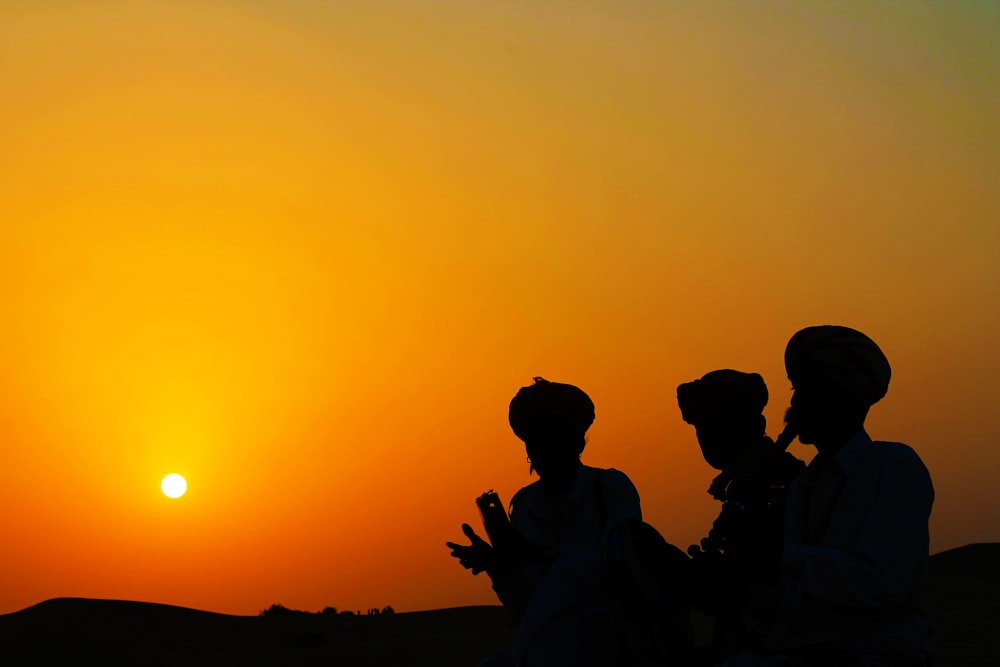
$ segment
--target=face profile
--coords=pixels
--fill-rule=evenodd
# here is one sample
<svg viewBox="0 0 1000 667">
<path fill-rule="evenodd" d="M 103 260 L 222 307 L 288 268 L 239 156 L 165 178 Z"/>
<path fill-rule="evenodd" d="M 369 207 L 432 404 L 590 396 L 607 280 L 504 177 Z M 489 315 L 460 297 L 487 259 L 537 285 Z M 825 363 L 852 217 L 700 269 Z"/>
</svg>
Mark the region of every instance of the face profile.
<svg viewBox="0 0 1000 667">
<path fill-rule="evenodd" d="M 845 418 L 837 408 L 830 390 L 821 383 L 811 383 L 807 381 L 802 381 L 794 386 L 789 409 L 786 415 L 786 422 L 795 427 L 801 443 L 813 445 L 826 434 L 838 430 L 838 424 Z"/>
<path fill-rule="evenodd" d="M 787 374 L 793 385 L 791 408 L 787 417 L 798 430 L 800 442 L 823 447 L 844 442 L 862 428 L 870 406 L 879 401 L 887 393 L 891 372 L 888 361 L 877 344 L 861 332 L 842 326 L 824 325 L 806 328 L 793 335 L 785 350 L 785 363 Z"/>
<path fill-rule="evenodd" d="M 706 422 L 695 425 L 696 438 L 705 461 L 713 468 L 717 470 L 722 470 L 728 466 L 739 452 L 741 442 L 739 436 L 740 429 L 734 428 L 731 423 L 723 422 Z"/>
<path fill-rule="evenodd" d="M 762 412 L 768 401 L 767 387 L 762 377 L 756 373 L 746 373 L 730 369 L 723 369 L 709 372 L 701 378 L 678 386 L 677 399 L 684 421 L 694 426 L 698 443 L 705 461 L 718 471 L 727 468 L 746 446 L 754 444 L 763 437 L 766 424 Z"/>
</svg>

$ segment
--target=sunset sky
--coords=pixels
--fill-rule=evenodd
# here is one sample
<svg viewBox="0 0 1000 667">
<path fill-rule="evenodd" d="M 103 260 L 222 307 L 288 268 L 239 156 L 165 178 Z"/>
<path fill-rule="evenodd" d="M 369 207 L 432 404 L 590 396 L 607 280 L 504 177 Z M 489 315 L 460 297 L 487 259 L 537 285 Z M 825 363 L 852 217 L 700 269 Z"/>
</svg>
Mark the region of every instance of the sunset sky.
<svg viewBox="0 0 1000 667">
<path fill-rule="evenodd" d="M 676 406 L 675 386 L 719 367 L 761 372 L 770 386 L 769 431 L 776 434 L 791 391 L 781 363 L 784 344 L 799 327 L 828 323 L 857 327 L 880 343 L 893 365 L 892 386 L 867 423 L 873 438 L 906 441 L 923 457 L 936 484 L 932 552 L 1000 536 L 1000 2 L 544 2 L 244 0 L 3 0 L 0 14 L 0 614 L 61 595 L 142 600 L 251 615 L 274 603 L 311 611 L 392 605 L 398 612 L 496 602 L 487 579 L 464 572 L 444 548 L 465 521 L 480 525 L 473 498 L 492 487 L 506 501 L 531 479 L 523 447 L 506 424 L 508 400 L 535 375 L 581 386 L 598 406 L 583 462 L 626 471 L 640 491 L 646 519 L 682 548 L 704 535 L 719 507 L 705 492 L 712 476 Z M 160 479 L 172 471 L 188 478 L 188 493 L 173 501 L 160 493 Z"/>
</svg>

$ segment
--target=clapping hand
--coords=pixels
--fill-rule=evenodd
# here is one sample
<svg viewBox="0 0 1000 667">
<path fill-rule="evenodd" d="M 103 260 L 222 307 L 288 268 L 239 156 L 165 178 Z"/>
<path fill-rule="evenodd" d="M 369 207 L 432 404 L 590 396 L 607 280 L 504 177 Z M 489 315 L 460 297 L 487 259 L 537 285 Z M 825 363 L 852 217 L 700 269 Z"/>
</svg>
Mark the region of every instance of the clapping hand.
<svg viewBox="0 0 1000 667">
<path fill-rule="evenodd" d="M 462 545 L 447 541 L 445 545 L 451 549 L 451 556 L 458 559 L 461 565 L 467 569 L 471 569 L 473 574 L 477 576 L 480 572 L 492 570 L 497 562 L 497 556 L 493 547 L 476 533 L 469 524 L 462 524 L 462 531 L 471 541 L 471 545 Z"/>
</svg>

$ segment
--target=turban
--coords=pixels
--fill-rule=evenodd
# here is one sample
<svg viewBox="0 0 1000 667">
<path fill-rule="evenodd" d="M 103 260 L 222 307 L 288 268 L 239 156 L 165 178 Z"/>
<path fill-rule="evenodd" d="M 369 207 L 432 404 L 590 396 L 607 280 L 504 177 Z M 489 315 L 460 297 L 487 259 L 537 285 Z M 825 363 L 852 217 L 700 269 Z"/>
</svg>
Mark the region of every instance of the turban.
<svg viewBox="0 0 1000 667">
<path fill-rule="evenodd" d="M 509 411 L 509 423 L 517 437 L 526 441 L 533 437 L 565 434 L 583 437 L 595 419 L 594 404 L 587 394 L 577 387 L 569 384 L 551 382 L 536 376 L 533 385 L 521 388 L 510 402 Z"/>
<path fill-rule="evenodd" d="M 683 420 L 688 423 L 696 425 L 708 420 L 738 416 L 747 416 L 760 415 L 768 402 L 768 391 L 762 376 L 756 373 L 748 373 L 727 369 L 711 371 L 700 379 L 677 386 L 677 398 Z"/>
<path fill-rule="evenodd" d="M 798 381 L 807 378 L 814 378 L 831 384 L 869 405 L 874 404 L 886 395 L 891 375 L 891 370 L 888 360 L 875 342 L 863 333 L 843 326 L 823 325 L 805 328 L 793 335 L 785 349 L 785 365 L 788 376 L 794 386 Z"/>
</svg>

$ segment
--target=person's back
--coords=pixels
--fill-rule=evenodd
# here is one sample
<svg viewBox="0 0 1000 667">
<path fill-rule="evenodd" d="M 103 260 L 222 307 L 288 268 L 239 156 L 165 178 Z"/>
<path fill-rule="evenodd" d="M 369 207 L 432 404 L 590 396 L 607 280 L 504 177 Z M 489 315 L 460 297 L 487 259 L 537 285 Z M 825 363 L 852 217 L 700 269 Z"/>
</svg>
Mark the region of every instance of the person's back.
<svg viewBox="0 0 1000 667">
<path fill-rule="evenodd" d="M 601 550 L 606 526 L 631 519 L 641 519 L 638 494 L 630 479 L 619 470 L 589 467 L 580 463 L 571 488 L 566 493 L 553 492 L 539 480 L 523 488 L 511 499 L 510 514 L 512 526 L 529 541 L 550 552 L 566 547 L 584 548 Z"/>
<path fill-rule="evenodd" d="M 582 556 L 584 552 L 594 556 L 602 552 L 609 527 L 626 520 L 642 520 L 638 492 L 625 474 L 615 469 L 592 468 L 579 463 L 572 483 L 568 490 L 551 489 L 540 480 L 520 490 L 511 500 L 510 519 L 513 528 L 529 547 L 529 557 L 493 570 L 491 574 L 494 589 L 501 602 L 520 617 L 543 576 L 554 561 Z"/>
</svg>

